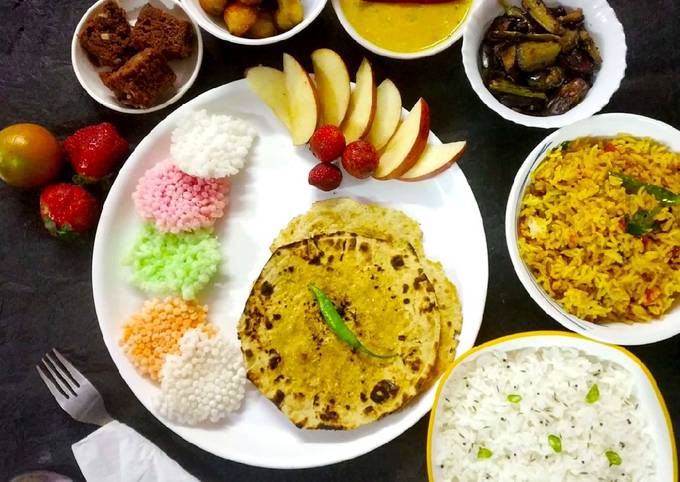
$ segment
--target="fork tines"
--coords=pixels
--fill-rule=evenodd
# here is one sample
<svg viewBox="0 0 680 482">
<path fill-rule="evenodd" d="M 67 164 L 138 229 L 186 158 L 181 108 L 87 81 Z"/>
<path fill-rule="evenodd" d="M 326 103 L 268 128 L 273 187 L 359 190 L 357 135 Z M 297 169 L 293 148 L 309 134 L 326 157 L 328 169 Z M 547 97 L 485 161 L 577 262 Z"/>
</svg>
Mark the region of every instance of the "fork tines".
<svg viewBox="0 0 680 482">
<path fill-rule="evenodd" d="M 46 353 L 37 367 L 38 373 L 55 397 L 61 396 L 69 398 L 77 396 L 76 390 L 80 388 L 80 384 L 77 380 L 79 373 L 54 347 L 51 351 Z"/>
</svg>

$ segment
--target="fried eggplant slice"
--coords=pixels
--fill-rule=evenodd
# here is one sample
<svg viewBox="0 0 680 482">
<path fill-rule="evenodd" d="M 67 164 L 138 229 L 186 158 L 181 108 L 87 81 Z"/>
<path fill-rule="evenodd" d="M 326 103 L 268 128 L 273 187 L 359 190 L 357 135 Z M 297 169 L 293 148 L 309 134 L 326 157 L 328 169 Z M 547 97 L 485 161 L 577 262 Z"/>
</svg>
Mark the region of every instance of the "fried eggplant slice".
<svg viewBox="0 0 680 482">
<path fill-rule="evenodd" d="M 592 59 L 595 64 L 599 66 L 602 62 L 602 58 L 598 48 L 595 43 L 592 37 L 585 29 L 581 29 L 578 33 L 580 41 L 582 47 L 588 54 Z"/>
<path fill-rule="evenodd" d="M 504 79 L 494 79 L 489 84 L 489 88 L 493 91 L 497 93 L 513 95 L 520 97 L 534 98 L 536 99 L 547 100 L 546 93 L 534 91 L 533 90 Z"/>
<path fill-rule="evenodd" d="M 568 111 L 583 100 L 589 89 L 588 83 L 583 79 L 578 77 L 571 80 L 562 86 L 555 97 L 547 104 L 547 113 L 550 115 L 559 115 Z"/>
<path fill-rule="evenodd" d="M 517 60 L 519 68 L 523 71 L 528 72 L 532 72 L 540 70 L 552 65 L 556 62 L 557 56 L 561 53 L 561 48 L 559 42 L 544 42 L 526 41 L 518 44 L 517 49 Z"/>
<path fill-rule="evenodd" d="M 594 62 L 586 52 L 578 48 L 573 50 L 568 54 L 561 57 L 560 62 L 567 70 L 585 76 L 589 76 L 593 74 L 595 67 Z"/>
<path fill-rule="evenodd" d="M 533 89 L 543 91 L 554 89 L 561 86 L 565 80 L 565 70 L 558 66 L 551 66 L 545 70 L 534 73 L 527 78 L 528 85 Z"/>
<path fill-rule="evenodd" d="M 532 18 L 543 28 L 548 32 L 558 35 L 562 33 L 562 26 L 556 17 L 551 13 L 542 0 L 522 0 L 522 4 Z"/>
<path fill-rule="evenodd" d="M 559 38 L 559 42 L 563 53 L 568 53 L 578 46 L 579 40 L 580 39 L 579 34 L 576 30 L 571 30 L 567 29 Z"/>
<path fill-rule="evenodd" d="M 578 8 L 568 13 L 565 12 L 563 15 L 558 16 L 560 22 L 565 25 L 576 27 L 581 25 L 584 21 L 584 17 L 582 9 Z"/>
</svg>

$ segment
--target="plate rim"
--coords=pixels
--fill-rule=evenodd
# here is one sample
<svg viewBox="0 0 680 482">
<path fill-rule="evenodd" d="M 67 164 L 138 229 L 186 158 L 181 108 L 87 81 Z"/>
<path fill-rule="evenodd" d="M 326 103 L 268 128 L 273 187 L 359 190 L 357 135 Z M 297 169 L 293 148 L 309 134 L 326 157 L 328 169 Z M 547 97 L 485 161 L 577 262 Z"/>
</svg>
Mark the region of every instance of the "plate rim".
<svg viewBox="0 0 680 482">
<path fill-rule="evenodd" d="M 525 340 L 533 338 L 565 338 L 619 352 L 632 361 L 640 370 L 652 388 L 658 405 L 666 423 L 665 435 L 669 437 L 672 461 L 673 480 L 678 480 L 678 457 L 672 421 L 666 402 L 653 374 L 640 358 L 624 347 L 596 340 L 574 332 L 551 330 L 536 330 L 532 331 L 519 332 L 492 339 L 474 347 L 464 353 L 453 362 L 439 379 L 434 401 L 430 412 L 428 424 L 426 456 L 428 482 L 436 482 L 433 475 L 432 456 L 432 444 L 435 420 L 441 393 L 444 386 L 455 368 L 461 365 L 469 358 L 473 356 L 496 346 L 519 340 Z"/>
<path fill-rule="evenodd" d="M 212 88 L 190 100 L 169 114 L 151 129 L 137 145 L 119 172 L 104 202 L 95 237 L 91 261 L 92 290 L 98 326 L 108 352 L 119 374 L 129 389 L 146 410 L 167 429 L 187 442 L 207 452 L 224 459 L 259 467 L 277 469 L 301 469 L 325 466 L 356 458 L 372 451 L 390 442 L 408 430 L 426 415 L 430 408 L 430 403 L 424 404 L 425 409 L 420 413 L 416 414 L 413 423 L 407 422 L 402 430 L 398 430 L 395 434 L 388 434 L 378 442 L 365 447 L 358 445 L 358 449 L 353 449 L 351 444 L 344 444 L 344 450 L 334 457 L 327 457 L 317 462 L 305 463 L 267 463 L 268 459 L 260 456 L 245 457 L 237 456 L 227 456 L 215 452 L 200 440 L 188 439 L 170 426 L 167 421 L 155 414 L 151 407 L 151 401 L 143 399 L 137 389 L 133 388 L 122 373 L 113 351 L 117 346 L 116 340 L 104 336 L 103 309 L 103 278 L 102 259 L 104 255 L 104 231 L 109 231 L 116 206 L 121 198 L 116 187 L 120 179 L 127 179 L 134 166 L 143 160 L 144 156 L 130 162 L 136 151 L 146 150 L 155 140 L 154 132 L 182 117 L 196 105 L 201 103 L 204 98 L 215 95 L 215 91 L 236 88 L 248 82 L 244 77 Z M 473 323 L 472 341 L 473 347 L 482 324 L 488 291 L 488 281 L 489 255 L 485 228 L 477 200 L 462 170 L 457 166 L 474 202 L 474 210 L 471 214 L 479 224 L 483 241 L 484 261 L 477 271 L 483 282 L 482 302 L 479 308 L 479 321 L 472 320 L 467 323 Z M 435 398 L 435 385 L 419 396 Z M 439 138 L 430 130 L 430 140 L 440 144 Z M 441 175 L 451 175 L 449 172 Z"/>
</svg>

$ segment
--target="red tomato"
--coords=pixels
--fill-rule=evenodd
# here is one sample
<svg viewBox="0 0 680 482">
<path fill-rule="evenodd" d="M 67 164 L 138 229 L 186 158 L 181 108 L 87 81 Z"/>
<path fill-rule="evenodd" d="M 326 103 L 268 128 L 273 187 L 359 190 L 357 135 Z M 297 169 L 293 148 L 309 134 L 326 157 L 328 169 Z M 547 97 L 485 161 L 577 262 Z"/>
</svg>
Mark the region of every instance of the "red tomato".
<svg viewBox="0 0 680 482">
<path fill-rule="evenodd" d="M 0 131 L 0 178 L 8 184 L 17 187 L 28 188 L 41 186 L 53 180 L 58 174 L 63 164 L 62 150 L 56 138 L 45 128 L 36 124 L 24 123 L 10 126 Z"/>
</svg>

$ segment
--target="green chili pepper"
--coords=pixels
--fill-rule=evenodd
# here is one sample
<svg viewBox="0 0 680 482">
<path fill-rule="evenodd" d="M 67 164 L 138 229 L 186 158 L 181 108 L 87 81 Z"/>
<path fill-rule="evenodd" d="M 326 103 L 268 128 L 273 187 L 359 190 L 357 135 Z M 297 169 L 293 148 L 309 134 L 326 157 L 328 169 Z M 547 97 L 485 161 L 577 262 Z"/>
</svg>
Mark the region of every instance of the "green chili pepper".
<svg viewBox="0 0 680 482">
<path fill-rule="evenodd" d="M 507 400 L 512 403 L 519 403 L 522 399 L 521 395 L 517 394 L 510 394 L 507 396 Z"/>
<path fill-rule="evenodd" d="M 548 437 L 548 441 L 551 448 L 557 453 L 563 452 L 562 451 L 562 447 L 561 440 L 558 436 L 550 434 Z"/>
<path fill-rule="evenodd" d="M 585 400 L 587 403 L 591 404 L 599 400 L 600 395 L 599 390 L 599 388 L 597 384 L 593 384 L 590 388 L 586 395 Z"/>
<path fill-rule="evenodd" d="M 606 450 L 605 455 L 609 462 L 610 466 L 615 465 L 621 465 L 622 461 L 622 460 L 618 453 L 615 452 L 610 450 Z"/>
<path fill-rule="evenodd" d="M 651 210 L 642 210 L 637 212 L 632 216 L 626 218 L 627 225 L 626 232 L 635 236 L 642 236 L 650 233 L 657 229 L 658 224 L 655 220 L 656 215 L 661 211 L 661 207 L 658 206 Z"/>
<path fill-rule="evenodd" d="M 338 312 L 333 303 L 324 292 L 314 285 L 309 285 L 309 289 L 314 295 L 319 306 L 320 311 L 325 322 L 334 333 L 339 338 L 351 347 L 372 357 L 384 359 L 392 358 L 398 356 L 397 354 L 384 355 L 378 354 L 373 352 L 364 346 L 361 342 L 345 323 L 341 316 Z"/>
<path fill-rule="evenodd" d="M 492 457 L 493 453 L 490 449 L 484 447 L 480 447 L 476 457 L 479 459 L 487 459 Z"/>
<path fill-rule="evenodd" d="M 643 188 L 657 199 L 661 203 L 667 205 L 675 205 L 680 204 L 680 195 L 672 192 L 662 187 L 652 184 L 645 183 L 629 176 L 616 172 L 610 172 L 609 175 L 618 178 L 622 181 L 622 185 L 629 194 L 634 194 Z"/>
</svg>

